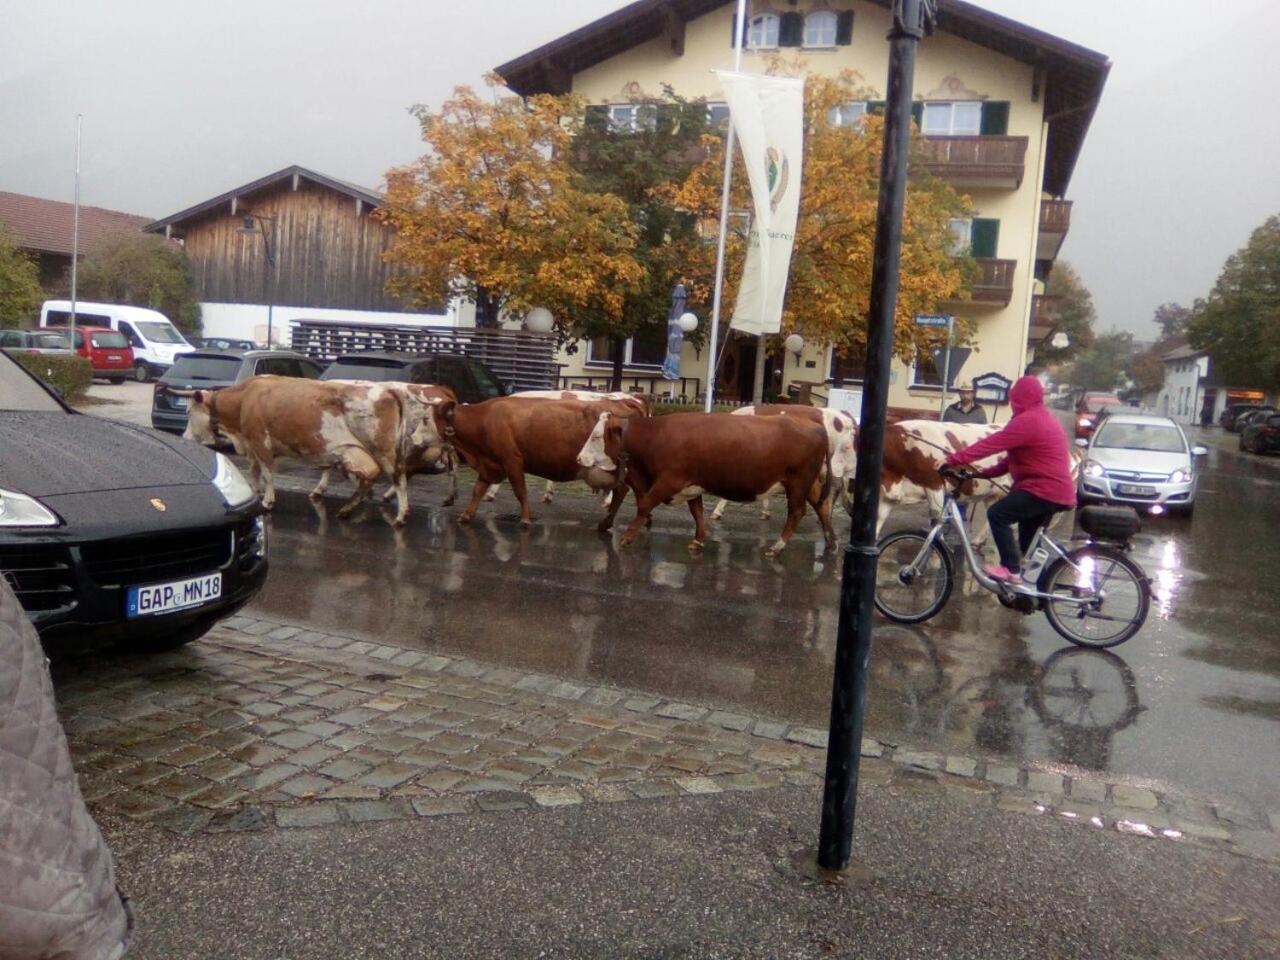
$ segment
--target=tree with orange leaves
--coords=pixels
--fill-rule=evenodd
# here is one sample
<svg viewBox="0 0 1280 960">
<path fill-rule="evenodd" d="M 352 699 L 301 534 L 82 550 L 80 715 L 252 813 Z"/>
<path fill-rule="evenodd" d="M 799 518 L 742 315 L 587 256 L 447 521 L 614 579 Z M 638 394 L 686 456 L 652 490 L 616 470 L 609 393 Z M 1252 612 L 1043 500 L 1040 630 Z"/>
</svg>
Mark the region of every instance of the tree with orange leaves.
<svg viewBox="0 0 1280 960">
<path fill-rule="evenodd" d="M 580 320 L 589 316 L 595 323 L 621 317 L 627 293 L 642 280 L 643 271 L 635 256 L 637 230 L 628 217 L 627 206 L 616 197 L 584 190 L 567 159 L 567 149 L 581 127 L 584 106 L 573 97 L 483 98 L 469 87 L 458 87 L 438 111 L 414 107 L 428 152 L 417 161 L 387 173 L 387 199 L 379 215 L 396 228 L 396 239 L 387 259 L 406 268 L 391 288 L 419 304 L 437 304 L 451 295 L 475 302 L 478 326 L 495 326 L 501 316 L 521 316 L 536 305 L 548 308 L 555 317 L 561 338 L 591 335 Z M 500 81 L 489 77 L 495 91 Z"/>
</svg>

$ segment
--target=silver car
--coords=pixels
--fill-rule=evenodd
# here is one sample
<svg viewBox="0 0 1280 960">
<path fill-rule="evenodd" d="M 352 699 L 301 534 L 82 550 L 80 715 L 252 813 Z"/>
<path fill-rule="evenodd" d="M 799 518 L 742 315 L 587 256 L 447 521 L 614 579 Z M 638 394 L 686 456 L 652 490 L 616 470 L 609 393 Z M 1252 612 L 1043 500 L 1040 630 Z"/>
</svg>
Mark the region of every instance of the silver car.
<svg viewBox="0 0 1280 960">
<path fill-rule="evenodd" d="M 1152 514 L 1168 513 L 1189 517 L 1193 513 L 1196 489 L 1195 458 L 1208 454 L 1206 447 L 1190 445 L 1180 426 L 1170 418 L 1128 413 L 1106 416 L 1089 439 L 1075 442 L 1086 451 L 1080 474 L 1079 495 L 1081 502 L 1106 502 L 1124 504 Z"/>
</svg>

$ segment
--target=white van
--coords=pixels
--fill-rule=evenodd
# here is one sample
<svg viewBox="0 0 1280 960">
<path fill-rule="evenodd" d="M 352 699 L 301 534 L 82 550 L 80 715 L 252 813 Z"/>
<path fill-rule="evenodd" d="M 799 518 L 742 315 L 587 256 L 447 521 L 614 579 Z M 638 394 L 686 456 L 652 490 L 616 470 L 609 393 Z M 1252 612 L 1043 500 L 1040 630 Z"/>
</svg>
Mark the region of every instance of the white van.
<svg viewBox="0 0 1280 960">
<path fill-rule="evenodd" d="M 140 382 L 145 382 L 164 373 L 173 363 L 177 355 L 193 352 L 196 348 L 187 342 L 175 326 L 160 312 L 146 308 L 135 306 L 76 301 L 76 321 L 78 325 L 109 327 L 122 333 L 130 343 L 134 356 L 134 378 Z M 41 307 L 40 326 L 66 326 L 70 321 L 71 302 L 66 300 L 48 300 Z"/>
</svg>

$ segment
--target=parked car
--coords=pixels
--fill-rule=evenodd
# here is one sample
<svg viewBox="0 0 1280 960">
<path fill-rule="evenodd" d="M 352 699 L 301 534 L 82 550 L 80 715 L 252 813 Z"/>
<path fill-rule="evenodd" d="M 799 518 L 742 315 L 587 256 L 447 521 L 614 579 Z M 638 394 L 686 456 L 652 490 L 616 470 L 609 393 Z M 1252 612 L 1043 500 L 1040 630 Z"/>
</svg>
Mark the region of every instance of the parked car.
<svg viewBox="0 0 1280 960">
<path fill-rule="evenodd" d="M 194 349 L 164 314 L 154 310 L 135 306 L 77 301 L 76 307 L 77 326 L 82 324 L 116 330 L 124 336 L 133 353 L 133 377 L 140 382 L 146 382 L 161 374 L 172 365 L 176 356 Z M 70 301 L 51 300 L 43 303 L 41 310 L 40 327 L 70 325 Z"/>
<path fill-rule="evenodd" d="M 321 366 L 303 355 L 286 351 L 253 350 L 244 352 L 232 351 L 200 350 L 179 356 L 173 366 L 156 382 L 153 392 L 152 425 L 157 429 L 179 434 L 183 433 L 187 427 L 190 398 L 195 389 L 216 390 L 230 386 L 256 375 L 265 374 L 316 379 L 321 375 Z"/>
<path fill-rule="evenodd" d="M 1240 433 L 1239 450 L 1261 454 L 1280 450 L 1280 415 L 1273 411 L 1264 417 L 1253 417 L 1250 422 Z"/>
<path fill-rule="evenodd" d="M 367 352 L 339 356 L 325 369 L 321 380 L 360 380 L 381 382 L 390 381 L 449 386 L 463 403 L 474 403 L 511 393 L 512 389 L 505 384 L 482 363 L 471 358 L 455 354 L 424 354 L 377 352 Z"/>
<path fill-rule="evenodd" d="M 1194 458 L 1206 455 L 1207 449 L 1202 446 L 1190 446 L 1181 428 L 1171 418 L 1141 414 L 1116 413 L 1102 419 L 1090 440 L 1077 439 L 1076 443 L 1085 449 L 1078 490 L 1081 504 L 1100 502 L 1124 504 L 1156 514 L 1167 512 L 1189 517 L 1193 513 L 1197 482 Z"/>
<path fill-rule="evenodd" d="M 49 355 L 71 355 L 70 341 L 66 335 L 44 330 L 33 331 L 12 329 L 0 330 L 0 348 Z"/>
<path fill-rule="evenodd" d="M 1268 405 L 1262 405 L 1252 409 L 1244 411 L 1237 416 L 1233 422 L 1232 428 L 1233 432 L 1241 433 L 1250 426 L 1256 423 L 1264 421 L 1270 415 L 1278 412 L 1275 407 Z"/>
<path fill-rule="evenodd" d="M 1259 408 L 1262 404 L 1254 402 L 1238 403 L 1227 405 L 1220 415 L 1219 422 L 1222 427 L 1230 432 L 1239 432 L 1236 423 L 1239 417 L 1246 413 Z"/>
<path fill-rule="evenodd" d="M 260 504 L 249 484 L 227 456 L 137 426 L 77 413 L 6 354 L 0 354 L 0 570 L 48 646 L 116 639 L 153 649 L 167 649 L 192 641 L 251 600 L 267 577 L 267 542 Z"/>
<path fill-rule="evenodd" d="M 94 377 L 107 379 L 114 383 L 121 383 L 128 378 L 134 367 L 134 355 L 124 335 L 110 328 L 77 325 L 74 336 L 75 352 L 90 360 Z M 58 334 L 65 338 L 70 335 L 69 329 L 58 327 L 47 327 L 46 332 Z"/>
<path fill-rule="evenodd" d="M 1100 413 L 1108 407 L 1118 407 L 1123 406 L 1120 400 L 1114 393 L 1092 392 L 1085 392 L 1076 404 L 1074 437 L 1087 439 L 1094 431 Z"/>
<path fill-rule="evenodd" d="M 237 350 L 246 351 L 258 349 L 258 345 L 254 341 L 221 337 L 194 337 L 188 336 L 187 340 L 198 349 L 229 350 Z"/>
</svg>

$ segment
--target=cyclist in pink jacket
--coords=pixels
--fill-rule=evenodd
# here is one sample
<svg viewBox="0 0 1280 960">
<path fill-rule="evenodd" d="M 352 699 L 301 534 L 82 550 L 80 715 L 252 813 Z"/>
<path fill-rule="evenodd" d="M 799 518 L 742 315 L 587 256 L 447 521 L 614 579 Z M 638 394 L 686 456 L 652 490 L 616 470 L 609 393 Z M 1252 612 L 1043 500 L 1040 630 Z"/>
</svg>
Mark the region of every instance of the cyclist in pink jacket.
<svg viewBox="0 0 1280 960">
<path fill-rule="evenodd" d="M 994 466 L 978 474 L 987 479 L 1009 474 L 1013 481 L 1011 493 L 989 508 L 988 519 L 1001 563 L 984 565 L 984 571 L 994 578 L 1017 585 L 1025 583 L 1020 575 L 1022 555 L 1040 527 L 1047 523 L 1054 513 L 1075 508 L 1076 490 L 1071 474 L 1070 452 L 1065 432 L 1052 413 L 1045 407 L 1043 386 L 1035 376 L 1024 376 L 1013 385 L 1009 395 L 1013 416 L 1005 429 L 948 456 L 946 466 L 957 467 L 1001 453 L 1008 454 Z M 1017 523 L 1018 535 L 1016 541 L 1011 528 Z"/>
</svg>

